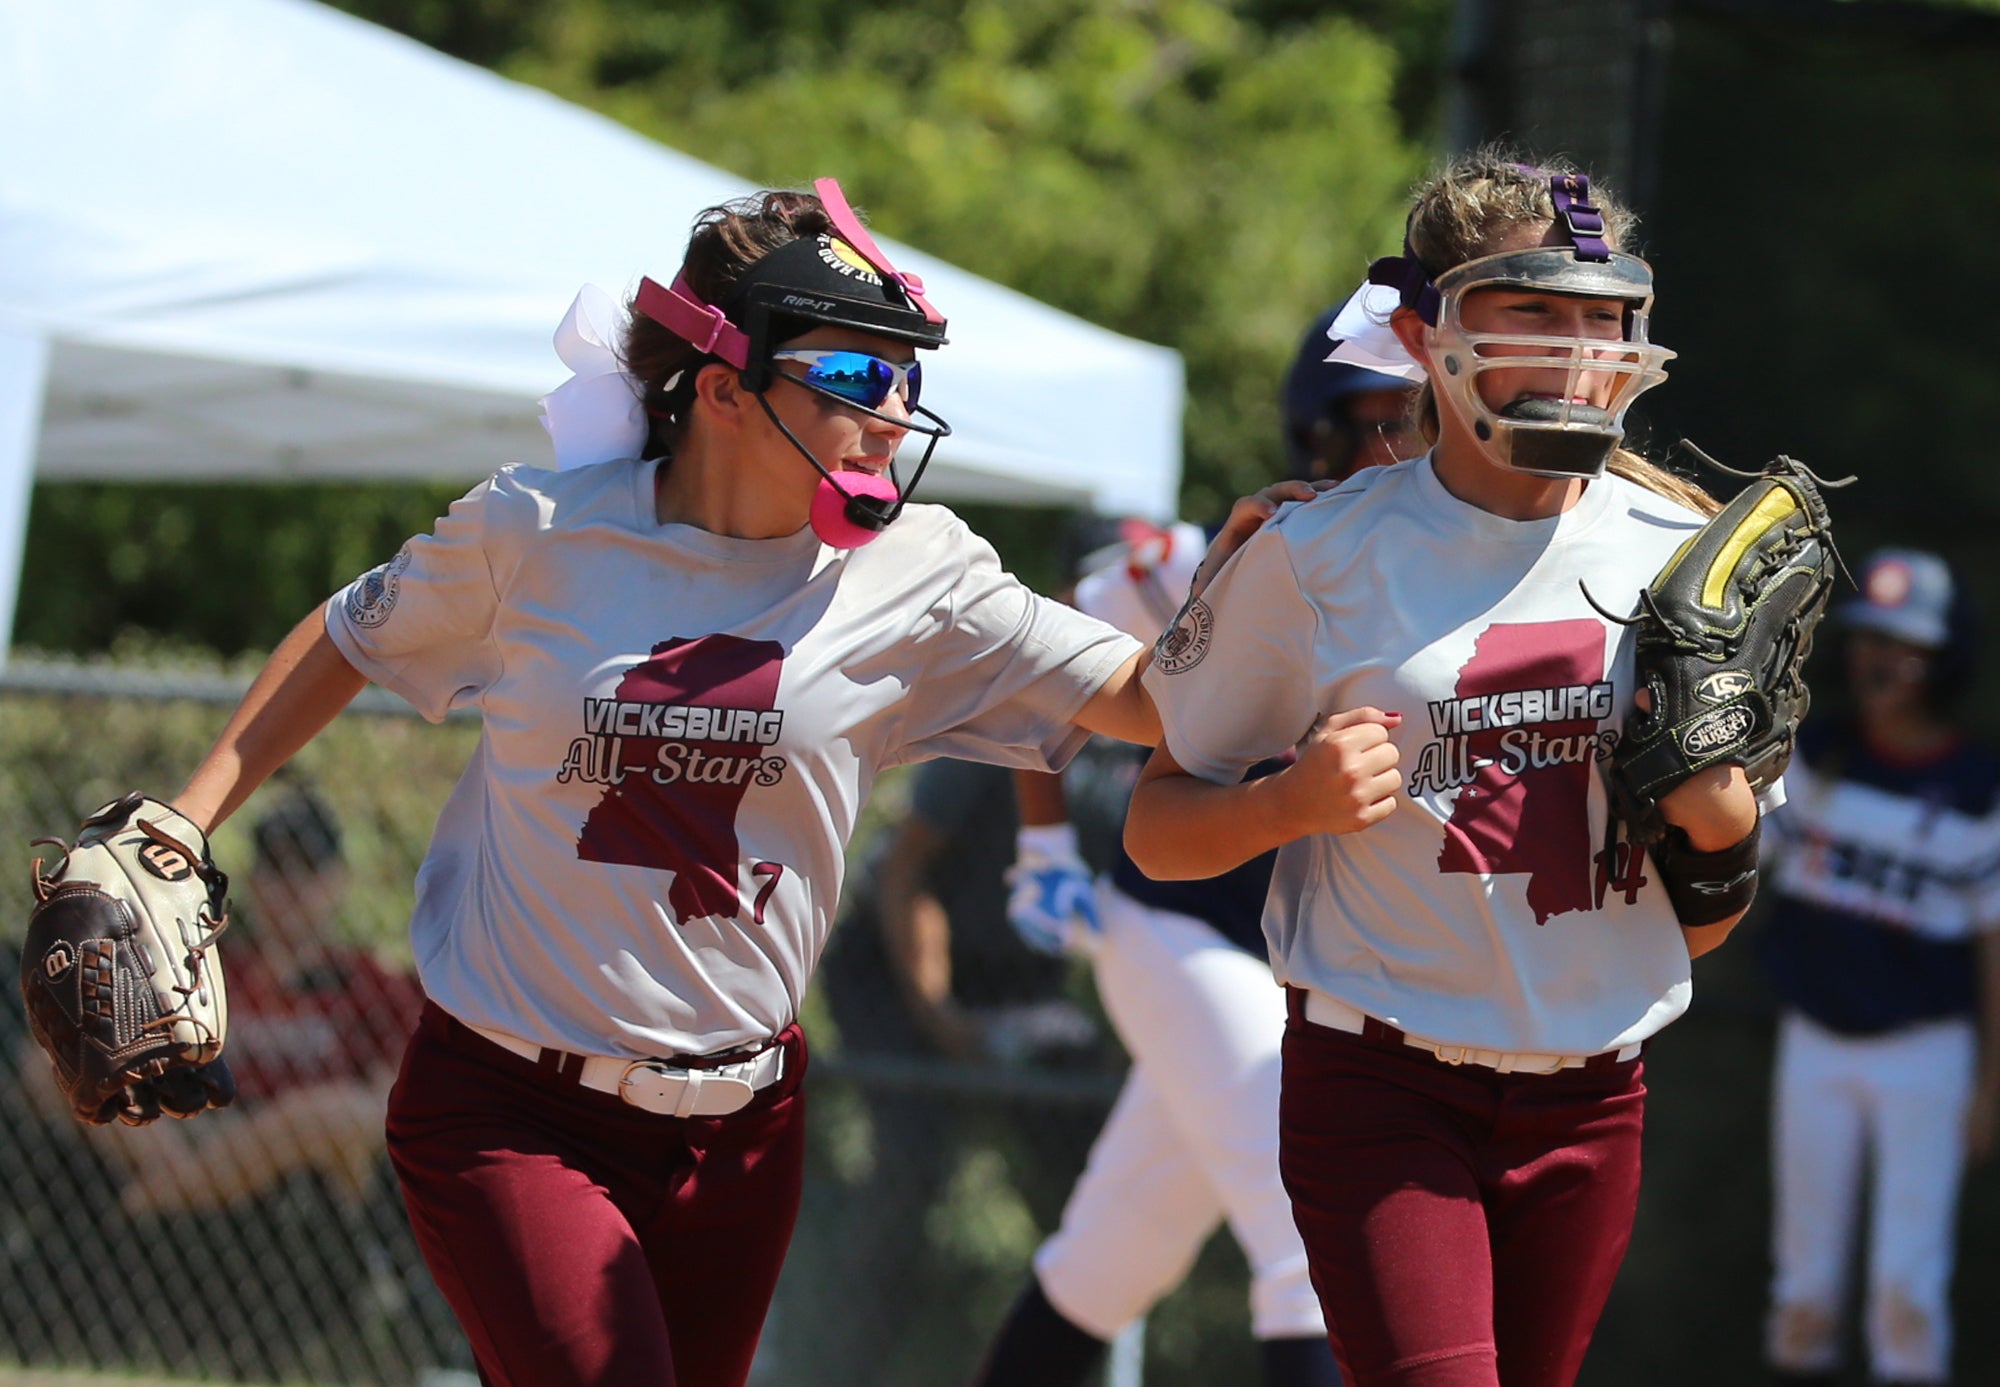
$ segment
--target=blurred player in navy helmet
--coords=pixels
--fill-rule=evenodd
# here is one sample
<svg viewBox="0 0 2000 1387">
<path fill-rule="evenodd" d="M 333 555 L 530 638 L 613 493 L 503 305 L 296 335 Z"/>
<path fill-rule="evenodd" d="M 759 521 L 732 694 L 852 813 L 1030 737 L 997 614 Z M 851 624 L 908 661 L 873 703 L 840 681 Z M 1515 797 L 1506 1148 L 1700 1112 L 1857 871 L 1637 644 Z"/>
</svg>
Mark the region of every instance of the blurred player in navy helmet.
<svg viewBox="0 0 2000 1387">
<path fill-rule="evenodd" d="M 1341 480 L 1363 467 L 1390 464 L 1421 451 L 1410 410 L 1416 386 L 1411 381 L 1348 362 L 1327 360 L 1335 345 L 1328 335 L 1338 311 L 1330 308 L 1307 330 L 1285 379 L 1281 399 L 1284 438 L 1292 475 L 1308 481 Z"/>
<path fill-rule="evenodd" d="M 1870 558 L 1857 596 L 1837 610 L 1851 716 L 1807 721 L 1787 779 L 1789 798 L 1766 841 L 1776 902 L 1758 948 L 1783 1005 L 1774 1096 L 1775 1271 L 1767 1339 L 1768 1360 L 1783 1383 L 1832 1384 L 1838 1375 L 1845 1301 L 1861 1208 L 1868 1208 L 1865 1328 L 1873 1379 L 1885 1383 L 1943 1383 L 1949 1379 L 1952 1332 L 1949 1296 L 1958 1192 L 1965 1162 L 1992 1154 L 2000 1098 L 2000 758 L 1968 740 L 1953 710 L 1973 671 L 1972 613 L 1961 582 L 1941 557 L 1914 549 L 1885 549 Z"/>
<path fill-rule="evenodd" d="M 1093 884 L 1048 777 L 1016 772 L 1023 812 L 1009 916 L 1034 947 L 1084 952 L 1093 962 L 1099 996 L 1132 1060 L 1132 1069 L 1063 1213 L 1061 1227 L 1035 1253 L 1032 1275 L 990 1350 L 977 1387 L 1070 1387 L 1083 1381 L 1111 1340 L 1180 1282 L 1214 1229 L 1225 1220 L 1250 1266 L 1251 1327 L 1265 1387 L 1330 1387 L 1339 1380 L 1276 1164 L 1279 1051 L 1285 1020 L 1282 994 L 1273 987 L 1260 922 L 1275 855 L 1268 853 L 1210 880 L 1161 882 L 1142 875 L 1121 847 L 1104 877 Z M 1416 385 L 1397 376 L 1325 359 L 1333 349 L 1328 312 L 1308 329 L 1282 391 L 1286 439 L 1296 476 L 1328 486 L 1362 467 L 1390 464 L 1417 447 L 1408 426 Z M 1205 539 L 1194 525 L 1157 527 L 1127 519 L 1083 565 L 1074 605 L 1149 643 L 1159 637 L 1186 601 Z"/>
<path fill-rule="evenodd" d="M 1098 995 L 1133 1063 L 1063 1211 L 1059 1229 L 1037 1249 L 1028 1281 L 990 1347 L 975 1387 L 1081 1387 L 1098 1368 L 1108 1345 L 1182 1281 L 1212 1233 L 1225 1222 L 1249 1263 L 1251 1325 L 1264 1387 L 1338 1387 L 1339 1380 L 1276 1164 L 1279 1050 L 1284 1026 L 1283 998 L 1273 984 L 1258 923 L 1272 868 L 1268 855 L 1208 881 L 1159 883 L 1142 875 L 1121 848 L 1096 882 L 1084 861 L 1056 778 L 1016 772 L 1021 815 L 1008 913 L 1015 930 L 1037 950 L 1080 953 L 1092 961 Z M 1185 601 L 1206 540 L 1192 523 L 1162 528 L 1127 520 L 1117 543 L 1097 553 L 1074 590 L 1074 605 L 1144 641 L 1156 640 Z"/>
</svg>

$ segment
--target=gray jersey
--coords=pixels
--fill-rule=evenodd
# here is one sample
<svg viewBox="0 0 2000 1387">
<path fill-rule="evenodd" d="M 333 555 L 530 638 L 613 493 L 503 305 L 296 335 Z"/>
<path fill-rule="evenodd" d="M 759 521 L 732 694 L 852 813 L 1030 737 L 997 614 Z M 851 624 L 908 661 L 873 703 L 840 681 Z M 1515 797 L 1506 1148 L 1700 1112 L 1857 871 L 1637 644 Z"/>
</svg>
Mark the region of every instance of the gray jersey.
<svg viewBox="0 0 2000 1387">
<path fill-rule="evenodd" d="M 1397 813 L 1358 834 L 1305 837 L 1282 848 L 1264 922 L 1279 978 L 1322 991 L 1417 1035 L 1443 1042 L 1511 1052 L 1594 1053 L 1644 1038 L 1680 1015 L 1690 999 L 1690 962 L 1673 911 L 1644 854 L 1605 845 L 1606 795 L 1600 770 L 1631 705 L 1631 640 L 1589 606 L 1581 585 L 1609 611 L 1624 613 L 1701 517 L 1617 476 L 1591 482 L 1573 509 L 1548 521 L 1510 522 L 1453 498 L 1424 459 L 1363 472 L 1313 501 L 1287 507 L 1245 546 L 1163 640 L 1145 682 L 1159 704 L 1171 753 L 1192 774 L 1223 783 L 1296 743 L 1319 713 L 1368 705 L 1405 715 L 1394 733 L 1404 785 Z"/>
<path fill-rule="evenodd" d="M 437 719 L 454 707 L 477 706 L 484 722 L 477 750 L 444 809 L 419 876 L 412 938 L 425 992 L 460 1020 L 574 1052 L 635 1055 L 711 1051 L 766 1039 L 791 1022 L 828 931 L 844 874 L 844 848 L 875 775 L 885 767 L 942 754 L 1042 769 L 1061 765 L 1085 737 L 1068 721 L 1137 646 L 1113 629 L 1027 591 L 951 512 L 913 505 L 871 545 L 850 552 L 825 548 L 808 529 L 779 540 L 743 541 L 654 520 L 654 466 L 625 460 L 561 473 L 512 468 L 473 489 L 436 526 L 327 604 L 327 630 L 354 667 Z"/>
</svg>

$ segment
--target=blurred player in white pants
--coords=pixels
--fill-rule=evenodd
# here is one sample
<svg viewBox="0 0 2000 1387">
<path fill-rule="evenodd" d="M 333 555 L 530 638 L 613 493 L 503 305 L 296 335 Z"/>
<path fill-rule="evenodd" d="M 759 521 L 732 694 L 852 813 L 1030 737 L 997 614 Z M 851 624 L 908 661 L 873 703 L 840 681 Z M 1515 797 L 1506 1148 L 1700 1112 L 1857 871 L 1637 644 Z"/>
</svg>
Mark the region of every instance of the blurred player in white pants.
<svg viewBox="0 0 2000 1387">
<path fill-rule="evenodd" d="M 1759 948 L 1784 1005 L 1775 1088 L 1775 1269 L 1767 1354 L 1780 1382 L 1833 1384 L 1864 1172 L 1872 1169 L 1866 1324 L 1873 1379 L 1879 1383 L 1925 1384 L 1949 1381 L 1952 1332 L 1949 1305 L 1957 1199 L 1965 1158 L 1989 1154 L 2000 1104 L 2000 934 L 2000 760 L 1966 739 L 1949 707 L 1972 671 L 1971 621 L 1963 593 L 1944 561 L 1928 553 L 1893 549 L 1874 556 L 1863 575 L 1862 594 L 1841 610 L 1855 719 L 1807 724 L 1788 777 L 1791 801 L 1774 819 L 1775 907 Z"/>
<path fill-rule="evenodd" d="M 1226 1217 L 1252 1269 L 1252 1333 L 1258 1340 L 1323 1339 L 1323 1324 L 1286 1198 L 1274 1174 L 1277 1071 L 1274 1037 L 1283 1035 L 1284 1006 L 1267 965 L 1192 916 L 1141 904 L 1109 885 L 1101 888 L 1096 980 L 1106 1011 L 1136 1053 L 1133 1069 L 1065 1211 L 1062 1227 L 1038 1251 L 1034 1265 L 1044 1293 L 1066 1316 L 1098 1338 L 1109 1339 L 1179 1284 L 1208 1237 Z"/>
<path fill-rule="evenodd" d="M 1266 1387 L 1330 1387 L 1340 1381 L 1276 1160 L 1280 1057 L 1286 1007 L 1267 960 L 1260 923 L 1273 860 L 1268 855 L 1208 881 L 1161 883 L 1144 878 L 1123 853 L 1094 891 L 1078 856 L 1056 785 L 1019 775 L 1024 825 L 1011 919 L 1032 944 L 1089 951 L 1101 1000 L 1134 1063 L 1057 1229 L 1036 1253 L 1032 1278 L 989 1353 L 979 1387 L 1074 1387 L 1095 1366 L 1108 1342 L 1178 1285 L 1215 1229 L 1226 1219 L 1251 1269 L 1251 1322 Z M 1310 330 L 1285 388 L 1286 435 L 1296 476 L 1337 481 L 1356 467 L 1394 461 L 1411 392 L 1404 381 L 1342 363 L 1327 363 L 1329 314 Z M 1198 527 L 1183 524 L 1162 532 L 1131 524 L 1122 545 L 1078 582 L 1078 607 L 1148 642 L 1167 626 L 1185 597 L 1205 543 Z"/>
</svg>

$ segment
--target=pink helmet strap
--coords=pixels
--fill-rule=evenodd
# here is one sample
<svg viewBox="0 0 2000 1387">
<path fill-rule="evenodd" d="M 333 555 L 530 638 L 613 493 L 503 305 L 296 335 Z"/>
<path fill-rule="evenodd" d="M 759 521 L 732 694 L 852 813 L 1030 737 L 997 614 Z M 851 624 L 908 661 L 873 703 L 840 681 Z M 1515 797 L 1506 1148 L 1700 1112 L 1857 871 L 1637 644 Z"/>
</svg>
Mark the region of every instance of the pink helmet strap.
<svg viewBox="0 0 2000 1387">
<path fill-rule="evenodd" d="M 703 302 L 688 284 L 684 273 L 676 278 L 671 288 L 665 288 L 650 278 L 642 278 L 636 303 L 640 311 L 705 353 L 713 354 L 739 369 L 747 369 L 750 353 L 749 337 L 718 309 Z"/>
<path fill-rule="evenodd" d="M 668 288 L 649 278 L 642 278 L 636 302 L 639 311 L 707 354 L 712 354 L 741 370 L 749 367 L 751 339 L 720 310 L 704 302 L 687 282 L 684 270 Z M 897 271 L 857 218 L 835 179 L 818 179 L 814 186 L 838 235 L 874 266 L 884 279 L 897 285 L 930 324 L 943 324 L 943 315 L 924 297 L 921 277 Z"/>
<path fill-rule="evenodd" d="M 922 280 L 918 275 L 897 271 L 857 218 L 835 179 L 822 178 L 815 181 L 814 189 L 827 211 L 837 234 L 863 256 L 887 279 L 896 282 L 931 323 L 944 323 L 943 315 L 924 297 Z"/>
</svg>

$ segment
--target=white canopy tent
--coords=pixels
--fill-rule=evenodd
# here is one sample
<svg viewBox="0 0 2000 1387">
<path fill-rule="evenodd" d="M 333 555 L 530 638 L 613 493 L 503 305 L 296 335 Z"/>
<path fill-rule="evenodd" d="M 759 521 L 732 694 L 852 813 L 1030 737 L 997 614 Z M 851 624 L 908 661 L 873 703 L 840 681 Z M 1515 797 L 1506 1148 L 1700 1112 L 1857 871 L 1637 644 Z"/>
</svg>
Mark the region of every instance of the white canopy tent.
<svg viewBox="0 0 2000 1387">
<path fill-rule="evenodd" d="M 550 461 L 533 402 L 568 377 L 550 345 L 556 323 L 583 282 L 623 294 L 645 273 L 668 275 L 696 212 L 752 187 L 600 117 L 306 0 L 0 0 L 0 660 L 11 627 L 32 477 L 134 479 L 476 477 L 512 461 Z M 927 497 L 1076 504 L 1167 518 L 1178 494 L 1182 369 L 1176 353 L 1117 336 L 900 245 L 884 245 L 949 317 L 952 345 L 926 361 L 926 398 L 955 425 L 923 484 Z"/>
</svg>

